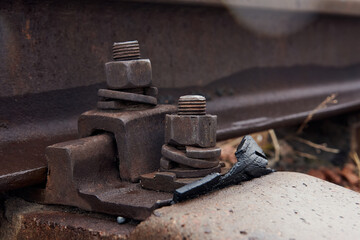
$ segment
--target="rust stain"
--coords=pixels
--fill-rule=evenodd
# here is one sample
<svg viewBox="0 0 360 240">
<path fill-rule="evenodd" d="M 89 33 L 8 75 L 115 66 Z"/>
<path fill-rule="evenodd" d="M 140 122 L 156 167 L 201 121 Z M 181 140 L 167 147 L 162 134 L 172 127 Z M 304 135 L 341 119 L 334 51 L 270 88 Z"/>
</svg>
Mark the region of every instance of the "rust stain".
<svg viewBox="0 0 360 240">
<path fill-rule="evenodd" d="M 7 36 L 6 46 L 8 59 L 7 63 L 8 69 L 9 78 L 11 79 L 12 85 L 12 95 L 18 95 L 23 93 L 25 89 L 27 89 L 26 83 L 22 80 L 21 73 L 21 71 L 19 71 L 19 67 L 21 62 L 21 54 L 19 50 L 18 42 L 15 34 L 9 33 Z"/>
<path fill-rule="evenodd" d="M 105 52 L 105 49 L 107 48 L 97 46 L 95 45 L 91 45 L 91 52 L 95 55 L 98 60 L 99 58 L 99 62 L 103 63 L 107 62 L 108 58 Z"/>
<path fill-rule="evenodd" d="M 30 21 L 31 20 L 27 19 L 25 24 L 25 28 L 22 29 L 22 33 L 24 34 L 26 39 L 29 40 L 31 40 L 30 27 Z"/>
<path fill-rule="evenodd" d="M 16 34 L 15 32 L 11 32 L 5 36 L 7 36 L 6 47 L 6 51 L 8 58 L 7 64 L 9 77 L 11 80 L 12 91 L 11 95 L 21 95 L 29 92 L 31 87 L 28 80 L 32 80 L 32 76 L 23 72 L 23 67 L 24 67 L 22 55 L 24 51 L 23 50 L 24 47 L 22 47 L 18 44 L 21 42 L 18 38 L 24 37 L 30 44 L 31 49 L 34 50 L 35 42 L 31 35 L 30 30 L 31 22 L 28 18 L 23 25 L 20 34 Z"/>
</svg>

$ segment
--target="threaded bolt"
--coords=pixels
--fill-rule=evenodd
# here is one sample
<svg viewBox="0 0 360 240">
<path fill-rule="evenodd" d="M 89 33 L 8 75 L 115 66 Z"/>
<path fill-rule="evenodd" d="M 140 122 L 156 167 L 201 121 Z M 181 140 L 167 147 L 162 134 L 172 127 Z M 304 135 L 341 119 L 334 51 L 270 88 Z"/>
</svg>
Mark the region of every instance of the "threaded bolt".
<svg viewBox="0 0 360 240">
<path fill-rule="evenodd" d="M 140 51 L 139 44 L 137 40 L 133 41 L 121 42 L 115 42 L 113 45 L 113 59 L 116 61 L 131 60 L 140 59 Z"/>
<path fill-rule="evenodd" d="M 186 95 L 180 97 L 178 103 L 178 115 L 205 115 L 206 113 L 206 98 L 202 96 L 198 95 Z"/>
</svg>

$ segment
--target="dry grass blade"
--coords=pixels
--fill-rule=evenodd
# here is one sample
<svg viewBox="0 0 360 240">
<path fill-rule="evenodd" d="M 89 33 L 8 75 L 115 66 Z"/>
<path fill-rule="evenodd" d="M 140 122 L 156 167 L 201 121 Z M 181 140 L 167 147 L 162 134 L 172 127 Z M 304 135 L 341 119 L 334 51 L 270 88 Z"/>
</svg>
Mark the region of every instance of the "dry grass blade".
<svg viewBox="0 0 360 240">
<path fill-rule="evenodd" d="M 304 128 L 305 128 L 309 121 L 311 121 L 315 113 L 322 109 L 327 107 L 327 104 L 336 104 L 337 102 L 336 98 L 337 94 L 335 93 L 334 93 L 329 96 L 314 109 L 310 112 L 304 121 L 299 128 L 296 133 L 299 134 L 301 134 Z"/>
<path fill-rule="evenodd" d="M 327 147 L 325 143 L 324 144 L 320 144 L 314 143 L 308 140 L 298 137 L 294 137 L 290 138 L 293 139 L 297 141 L 305 144 L 316 149 L 318 149 L 326 152 L 335 153 L 335 154 L 340 152 L 340 150 L 339 149 L 331 148 Z"/>
<path fill-rule="evenodd" d="M 356 151 L 354 151 L 350 153 L 350 156 L 354 161 L 356 165 L 357 166 L 359 179 L 360 179 L 360 160 L 358 155 Z"/>
<path fill-rule="evenodd" d="M 275 156 L 274 159 L 273 164 L 277 163 L 280 159 L 280 146 L 276 135 L 274 130 L 273 129 L 269 129 L 271 130 L 268 130 L 270 136 L 273 143 L 274 148 L 275 152 Z"/>
<path fill-rule="evenodd" d="M 319 160 L 317 157 L 311 154 L 298 151 L 294 151 L 294 153 L 301 157 L 302 157 L 312 160 Z"/>
</svg>

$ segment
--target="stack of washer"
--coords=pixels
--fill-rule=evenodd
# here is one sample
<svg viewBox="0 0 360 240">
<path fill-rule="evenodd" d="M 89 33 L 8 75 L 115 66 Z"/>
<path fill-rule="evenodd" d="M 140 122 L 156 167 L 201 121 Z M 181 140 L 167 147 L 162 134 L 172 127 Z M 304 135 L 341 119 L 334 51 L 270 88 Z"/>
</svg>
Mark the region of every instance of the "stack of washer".
<svg viewBox="0 0 360 240">
<path fill-rule="evenodd" d="M 162 146 L 162 157 L 160 160 L 160 171 L 175 173 L 177 178 L 189 178 L 202 177 L 214 172 L 220 172 L 223 165 L 219 161 L 219 157 L 221 153 L 221 149 L 215 146 L 216 140 L 217 116 L 206 114 L 206 101 L 205 97 L 197 95 L 189 95 L 180 97 L 178 107 L 178 114 L 166 115 L 165 130 L 165 140 L 166 144 Z"/>
<path fill-rule="evenodd" d="M 96 106 L 100 109 L 127 109 L 133 107 L 157 105 L 157 98 L 158 90 L 156 87 L 152 87 L 152 74 L 151 63 L 149 59 L 140 59 L 140 50 L 138 41 L 130 41 L 126 42 L 114 43 L 113 48 L 113 61 L 105 63 L 106 81 L 108 89 L 99 89 L 98 92 L 99 100 Z"/>
</svg>

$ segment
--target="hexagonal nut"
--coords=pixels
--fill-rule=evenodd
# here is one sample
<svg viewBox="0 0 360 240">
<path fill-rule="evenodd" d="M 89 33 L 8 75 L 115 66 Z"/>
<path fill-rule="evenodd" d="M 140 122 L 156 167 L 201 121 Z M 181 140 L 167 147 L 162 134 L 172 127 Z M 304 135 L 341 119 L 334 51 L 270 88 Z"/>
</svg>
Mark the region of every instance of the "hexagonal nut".
<svg viewBox="0 0 360 240">
<path fill-rule="evenodd" d="M 151 86 L 152 80 L 152 72 L 151 63 L 149 59 L 137 59 L 139 60 L 117 61 L 107 62 L 105 65 L 106 78 L 107 84 L 110 89 L 123 89 L 143 87 L 147 87 Z"/>
<path fill-rule="evenodd" d="M 181 115 L 166 115 L 165 130 L 165 139 L 166 143 L 178 145 L 192 146 L 205 147 L 214 147 L 216 143 L 217 115 L 187 115 L 189 116 Z"/>
</svg>

